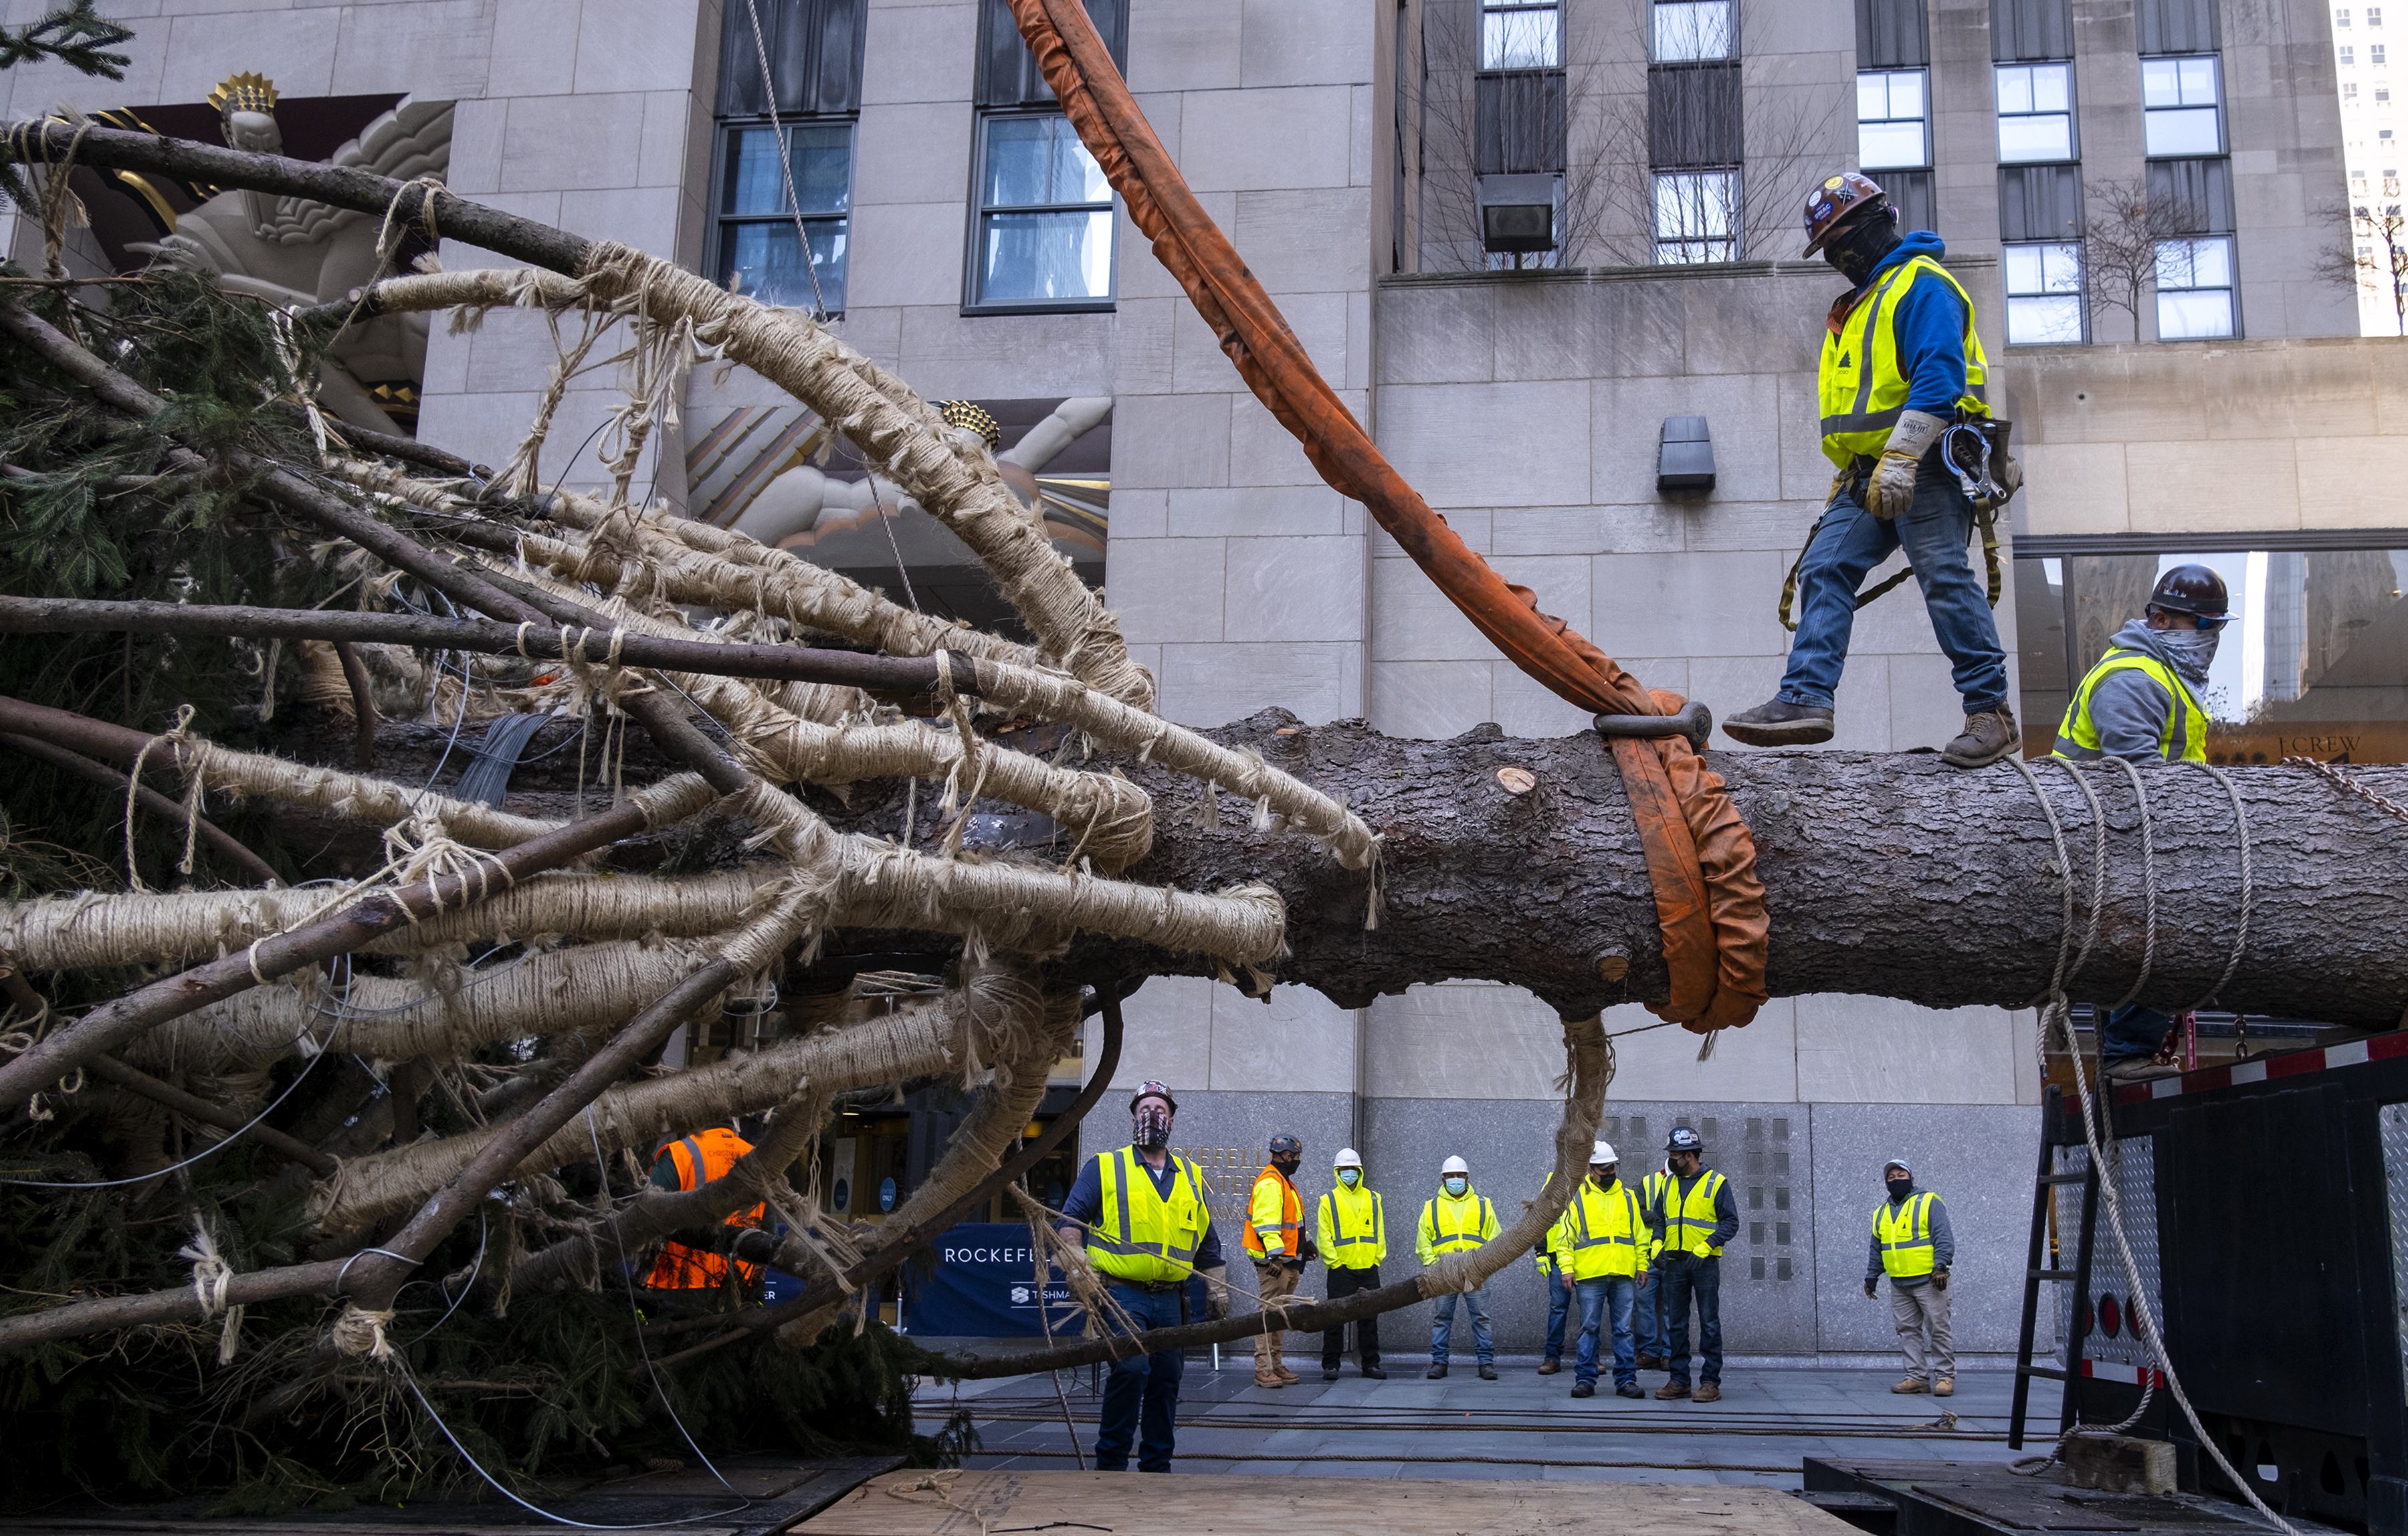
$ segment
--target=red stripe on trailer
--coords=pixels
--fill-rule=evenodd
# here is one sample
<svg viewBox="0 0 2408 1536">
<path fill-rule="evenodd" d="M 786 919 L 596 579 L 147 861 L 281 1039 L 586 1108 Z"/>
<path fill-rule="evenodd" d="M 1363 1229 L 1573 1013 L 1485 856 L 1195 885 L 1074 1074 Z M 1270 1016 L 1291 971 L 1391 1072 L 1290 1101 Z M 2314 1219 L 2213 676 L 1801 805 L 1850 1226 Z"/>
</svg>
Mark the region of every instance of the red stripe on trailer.
<svg viewBox="0 0 2408 1536">
<path fill-rule="evenodd" d="M 2236 1085 L 2311 1074 L 2319 1071 L 2408 1055 L 2408 1031 L 2397 1031 L 2359 1041 L 2267 1056 L 2225 1067 L 2213 1068 L 2123 1086 L 2115 1097 L 2118 1103 L 2131 1104 Z"/>
<path fill-rule="evenodd" d="M 2080 1362 L 2080 1374 L 2086 1378 L 2108 1380 L 2137 1385 L 2145 1385 L 2162 1387 L 2166 1385 L 2164 1373 L 2150 1368 L 2134 1367 L 2117 1362 L 2086 1358 Z"/>
</svg>

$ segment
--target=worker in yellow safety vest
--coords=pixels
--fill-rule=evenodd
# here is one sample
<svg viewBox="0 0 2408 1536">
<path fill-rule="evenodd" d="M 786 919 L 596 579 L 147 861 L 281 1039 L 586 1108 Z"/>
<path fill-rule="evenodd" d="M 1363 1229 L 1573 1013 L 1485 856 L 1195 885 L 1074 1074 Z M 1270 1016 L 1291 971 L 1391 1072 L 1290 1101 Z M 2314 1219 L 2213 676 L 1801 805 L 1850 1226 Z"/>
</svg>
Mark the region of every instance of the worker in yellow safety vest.
<svg viewBox="0 0 2408 1536">
<path fill-rule="evenodd" d="M 1202 1277 L 1206 1318 L 1226 1317 L 1227 1290 L 1218 1234 L 1212 1229 L 1204 1177 L 1196 1165 L 1168 1149 L 1177 1105 L 1166 1084 L 1149 1079 L 1131 1099 L 1132 1142 L 1086 1159 L 1064 1204 L 1062 1235 L 1083 1243 L 1086 1260 L 1102 1277 L 1133 1332 L 1186 1323 L 1191 1284 Z M 1175 1447 L 1175 1414 L 1184 1361 L 1179 1349 L 1116 1357 L 1106 1384 L 1095 1448 L 1098 1471 L 1124 1471 L 1141 1427 L 1140 1471 L 1168 1472 Z"/>
<path fill-rule="evenodd" d="M 726 1174 L 752 1145 L 729 1127 L 713 1127 L 661 1144 L 648 1179 L 654 1187 L 673 1191 L 691 1190 Z M 672 1242 L 665 1243 L 644 1283 L 653 1289 L 702 1288 L 720 1285 L 728 1279 L 731 1260 L 720 1254 Z M 757 1226 L 765 1213 L 764 1205 L 757 1203 L 726 1216 L 724 1226 L 740 1228 Z M 738 1280 L 748 1285 L 758 1282 L 758 1265 L 738 1261 L 733 1266 Z"/>
<path fill-rule="evenodd" d="M 1255 1180 L 1249 1201 L 1249 1219 L 1242 1243 L 1255 1268 L 1261 1309 L 1269 1313 L 1295 1292 L 1306 1264 L 1314 1256 L 1312 1242 L 1303 1230 L 1301 1199 L 1293 1181 L 1301 1160 L 1302 1141 L 1294 1136 L 1279 1135 L 1269 1140 L 1268 1161 Z M 1254 1340 L 1254 1383 L 1259 1387 L 1275 1388 L 1296 1384 L 1302 1379 L 1284 1366 L 1283 1353 L 1285 1329 L 1268 1323 Z"/>
<path fill-rule="evenodd" d="M 2114 756 L 2136 763 L 2205 760 L 2208 713 L 2201 701 L 2223 627 L 2229 622 L 2229 594 L 2221 575 L 2204 564 L 2183 564 L 2160 575 L 2140 619 L 2130 620 L 2114 636 L 2103 657 L 2080 680 L 2058 728 L 2052 755 L 2080 762 Z M 2180 1067 L 2157 1060 L 2174 1020 L 2164 1013 L 2129 1002 L 2110 1012 L 2100 1041 L 2101 1069 L 2110 1081 L 2127 1083 L 2176 1074 Z"/>
<path fill-rule="evenodd" d="M 1472 1188 L 1467 1162 L 1458 1156 L 1450 1156 L 1442 1164 L 1440 1194 L 1424 1204 L 1417 1228 L 1417 1255 L 1425 1269 L 1449 1254 L 1474 1250 L 1498 1235 L 1498 1227 L 1491 1202 Z M 1483 1286 L 1460 1293 L 1451 1291 L 1436 1299 L 1433 1313 L 1431 1364 L 1426 1373 L 1428 1380 L 1443 1379 L 1448 1373 L 1451 1338 L 1458 1294 L 1468 1305 L 1479 1359 L 1478 1373 L 1483 1380 L 1495 1381 L 1494 1348 Z"/>
<path fill-rule="evenodd" d="M 1636 1300 L 1634 1328 L 1638 1371 L 1665 1370 L 1666 1331 L 1663 1300 L 1664 1287 L 1660 1284 L 1642 1286 Z M 1664 1183 L 1670 1176 L 1669 1164 L 1645 1175 L 1640 1187 L 1642 1209 L 1651 1212 L 1657 1207 Z"/>
<path fill-rule="evenodd" d="M 1385 1257 L 1383 1197 L 1369 1187 L 1361 1157 L 1352 1147 L 1340 1149 L 1333 1162 L 1335 1187 L 1317 1200 L 1316 1242 L 1327 1272 L 1328 1299 L 1333 1302 L 1360 1291 L 1378 1289 L 1382 1284 L 1378 1266 Z M 1386 1373 L 1382 1367 L 1377 1320 L 1376 1314 L 1355 1322 L 1357 1359 L 1364 1377 L 1384 1381 Z M 1342 1324 L 1324 1331 L 1322 1350 L 1323 1381 L 1338 1380 L 1346 1327 Z"/>
<path fill-rule="evenodd" d="M 1617 1153 L 1601 1139 L 1594 1143 L 1587 1174 L 1549 1232 L 1548 1243 L 1564 1293 L 1576 1294 L 1582 1311 L 1572 1398 L 1593 1397 L 1598 1380 L 1600 1328 L 1611 1327 L 1616 1395 L 1639 1400 L 1632 1316 L 1638 1290 L 1647 1285 L 1656 1242 L 1639 1196 L 1619 1181 Z"/>
<path fill-rule="evenodd" d="M 1655 1392 L 1656 1399 L 1669 1400 L 1691 1397 L 1687 1327 L 1692 1297 L 1698 1314 L 1701 1367 L 1694 1401 L 1719 1401 L 1724 1346 L 1719 1311 L 1720 1255 L 1739 1227 L 1736 1203 L 1724 1174 L 1704 1168 L 1702 1141 L 1693 1128 L 1680 1125 L 1668 1141 L 1668 1175 L 1646 1211 L 1658 1245 L 1654 1265 L 1666 1313 L 1666 1367 L 1670 1379 Z"/>
<path fill-rule="evenodd" d="M 1865 576 L 1903 547 L 1963 704 L 1964 730 L 1942 749 L 1944 762 L 1974 768 L 1999 760 L 2018 745 L 2003 651 L 1990 606 L 1997 598 L 1974 574 L 1966 553 L 1978 511 L 1989 517 L 2022 479 L 1989 418 L 1985 360 L 1967 291 L 1941 264 L 1946 248 L 1929 230 L 1899 235 L 1897 211 L 1878 183 L 1849 171 L 1828 179 L 1806 200 L 1807 257 L 1819 253 L 1853 285 L 1828 311 L 1819 374 L 1822 448 L 1839 470 L 1794 573 L 1800 609 L 1785 673 L 1773 699 L 1725 721 L 1727 734 L 1750 746 L 1786 746 L 1827 741 L 1835 732 L 1835 703 Z"/>
<path fill-rule="evenodd" d="M 1913 1170 L 1905 1160 L 1893 1157 L 1882 1170 L 1887 1199 L 1874 1208 L 1865 1295 L 1875 1297 L 1879 1279 L 1885 1273 L 1891 1284 L 1894 1325 L 1903 1342 L 1907 1374 L 1890 1389 L 1900 1394 L 1953 1395 L 1954 1358 L 1948 1292 L 1955 1243 L 1947 1209 L 1936 1192 L 1915 1190 Z"/>
</svg>

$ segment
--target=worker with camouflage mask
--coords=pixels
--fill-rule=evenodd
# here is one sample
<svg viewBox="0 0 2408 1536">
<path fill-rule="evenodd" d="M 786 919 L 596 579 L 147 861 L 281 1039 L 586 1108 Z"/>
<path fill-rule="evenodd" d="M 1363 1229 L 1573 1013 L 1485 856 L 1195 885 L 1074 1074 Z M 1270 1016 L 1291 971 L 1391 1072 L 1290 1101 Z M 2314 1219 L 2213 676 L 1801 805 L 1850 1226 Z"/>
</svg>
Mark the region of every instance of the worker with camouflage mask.
<svg viewBox="0 0 2408 1536">
<path fill-rule="evenodd" d="M 1064 1206 L 1063 1235 L 1079 1242 L 1134 1331 L 1173 1327 L 1187 1321 L 1190 1280 L 1204 1276 L 1207 1318 L 1226 1316 L 1225 1262 L 1211 1218 L 1205 1182 L 1197 1165 L 1168 1150 L 1177 1106 L 1168 1085 L 1148 1080 L 1131 1099 L 1132 1142 L 1086 1160 Z M 1098 1471 L 1125 1471 L 1133 1442 L 1138 1442 L 1140 1471 L 1168 1471 L 1175 1447 L 1175 1414 L 1184 1361 L 1179 1349 L 1114 1359 L 1106 1386 L 1095 1447 Z"/>
<path fill-rule="evenodd" d="M 1897 211 L 1878 183 L 1849 171 L 1828 179 L 1807 198 L 1805 257 L 1819 254 L 1852 285 L 1828 311 L 1819 374 L 1822 448 L 1839 470 L 1794 572 L 1800 610 L 1786 670 L 1773 699 L 1727 719 L 1725 733 L 1750 746 L 1807 745 L 1832 739 L 1835 705 L 1864 579 L 1891 553 L 1904 549 L 1963 703 L 1964 729 L 1942 750 L 1944 762 L 1974 768 L 1999 760 L 2018 745 L 2003 651 L 1985 591 L 1966 556 L 1978 511 L 1968 483 L 1981 483 L 1985 516 L 2010 495 L 2022 478 L 1989 420 L 1985 359 L 1969 294 L 1941 263 L 1945 247 L 1931 231 L 1899 234 Z"/>
</svg>

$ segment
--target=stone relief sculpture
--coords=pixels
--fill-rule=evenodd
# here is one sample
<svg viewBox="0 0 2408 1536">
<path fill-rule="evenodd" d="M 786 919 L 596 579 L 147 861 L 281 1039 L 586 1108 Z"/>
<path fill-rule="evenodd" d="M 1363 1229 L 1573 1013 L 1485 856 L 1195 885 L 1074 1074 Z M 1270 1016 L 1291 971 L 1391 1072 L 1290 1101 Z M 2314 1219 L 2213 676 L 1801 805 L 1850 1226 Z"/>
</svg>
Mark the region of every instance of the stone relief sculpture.
<svg viewBox="0 0 2408 1536">
<path fill-rule="evenodd" d="M 375 277 L 380 222 L 376 216 L 296 197 L 230 190 L 178 218 L 174 234 L 127 248 L 213 276 L 222 288 L 293 308 L 337 300 Z M 319 401 L 332 415 L 358 425 L 390 431 L 396 425 L 369 391 L 373 385 L 423 379 L 428 331 L 426 315 L 382 316 L 349 330 L 334 348 L 334 362 L 322 375 Z M 453 104 L 405 99 L 336 151 L 328 162 L 405 180 L 448 169 Z M 280 154 L 283 142 L 275 113 L 278 95 L 273 82 L 254 72 L 229 77 L 207 99 L 219 109 L 224 140 L 236 150 Z"/>
</svg>

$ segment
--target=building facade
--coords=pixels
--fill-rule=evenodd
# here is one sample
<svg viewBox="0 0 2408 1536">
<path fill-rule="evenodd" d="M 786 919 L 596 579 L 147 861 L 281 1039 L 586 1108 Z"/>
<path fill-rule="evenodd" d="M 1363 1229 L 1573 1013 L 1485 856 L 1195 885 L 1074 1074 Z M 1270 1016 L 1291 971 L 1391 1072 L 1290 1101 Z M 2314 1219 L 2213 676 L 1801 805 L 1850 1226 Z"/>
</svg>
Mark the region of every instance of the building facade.
<svg viewBox="0 0 2408 1536">
<path fill-rule="evenodd" d="M 2361 338 L 2351 282 L 2317 267 L 2345 238 L 2344 122 L 2324 0 L 1086 0 L 1155 131 L 1348 407 L 1466 540 L 1641 676 L 1729 713 L 1770 696 L 1787 649 L 1776 598 L 1830 479 L 1816 438 L 1814 369 L 1834 277 L 1799 259 L 1798 205 L 1821 177 L 1862 166 L 1947 241 L 2028 467 L 2000 610 L 2030 750 L 2044 752 L 2067 688 L 2169 559 L 2215 558 L 2256 626 L 2232 663 L 2220 753 L 2402 755 L 2393 488 L 2408 441 L 2396 342 Z M 136 64 L 122 85 L 22 67 L 0 75 L 19 117 L 70 100 L 184 133 L 234 122 L 210 95 L 244 73 L 274 84 L 273 115 L 294 151 L 432 172 L 459 194 L 672 258 L 770 301 L 809 309 L 924 395 L 983 408 L 1064 552 L 1108 592 L 1171 718 L 1213 725 L 1276 703 L 1312 722 L 1362 717 L 1393 735 L 1571 734 L 1586 721 L 1503 662 L 1254 401 L 1070 136 L 997 0 L 398 0 L 371 6 L 120 0 Z M 1957 1213 L 1959 1347 L 1976 1356 L 2013 1347 L 2042 1082 L 2031 1013 L 1822 996 L 1775 999 L 1748 1028 L 1700 1041 L 1622 1007 L 1607 1131 L 1634 1175 L 1687 1123 L 1739 1191 L 1742 1227 L 1726 1261 L 1727 1347 L 1735 1357 L 1881 1355 L 1891 1325 L 1859 1290 L 1881 1161 L 1903 1156 Z M 1526 993 L 1467 979 L 1347 1010 L 1295 986 L 1257 1002 L 1206 981 L 1166 979 L 1132 998 L 1120 1075 L 1170 1082 L 1232 1228 L 1269 1135 L 1303 1137 L 1309 1193 L 1350 1143 L 1391 1199 L 1391 1277 L 1410 1263 L 1408 1221 L 1455 1153 L 1507 1216 L 1536 1191 L 1559 1105 L 1557 1023 Z M 963 550 L 761 380 L 705 366 L 643 475 L 656 495 L 949 613 L 996 616 Z M 507 461 L 556 350 L 538 319 L 505 312 L 346 357 L 363 400 L 475 460 Z M 1865 610 L 1839 700 L 1837 751 L 1936 747 L 1961 724 L 1947 668 L 1911 587 Z M 253 262 L 241 215 L 165 188 L 150 212 L 97 184 L 77 261 L 124 266 L 170 235 L 222 228 L 218 264 Z M 539 462 L 547 479 L 596 480 L 593 443 L 622 397 L 608 369 L 573 380 Z M 1505 1348 L 1534 1349 L 1544 1305 L 1527 1264 L 1491 1286 Z M 1665 488 L 1659 454 L 1675 431 L 1712 445 L 1712 487 Z M 308 292 L 351 271 L 331 253 L 274 280 Z M 1090 1151 L 1121 1133 L 1117 1091 L 1085 1127 Z M 880 1185 L 925 1159 L 887 1148 Z M 496 261 L 445 239 L 447 266 Z"/>
</svg>

